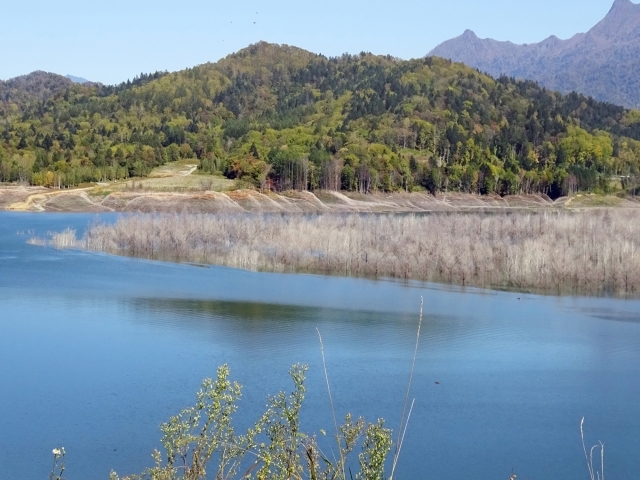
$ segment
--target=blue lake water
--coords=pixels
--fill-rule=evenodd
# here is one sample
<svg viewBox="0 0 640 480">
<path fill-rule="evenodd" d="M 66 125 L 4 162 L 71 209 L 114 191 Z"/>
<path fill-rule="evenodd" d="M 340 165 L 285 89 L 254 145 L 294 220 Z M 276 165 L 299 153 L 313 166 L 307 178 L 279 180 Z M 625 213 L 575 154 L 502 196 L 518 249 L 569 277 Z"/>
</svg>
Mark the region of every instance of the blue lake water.
<svg viewBox="0 0 640 480">
<path fill-rule="evenodd" d="M 636 479 L 640 464 L 640 301 L 603 298 L 549 297 L 446 287 L 430 284 L 307 275 L 257 273 L 218 267 L 203 268 L 32 246 L 26 240 L 71 226 L 81 233 L 95 215 L 0 213 L 0 459 L 2 478 L 21 479 L 47 478 L 51 465 L 51 448 L 65 446 L 69 479 L 107 479 L 112 468 L 122 475 L 140 472 L 152 463 L 150 453 L 160 442 L 159 424 L 192 403 L 202 378 L 215 376 L 217 366 L 228 362 L 233 377 L 245 386 L 237 423 L 246 427 L 262 412 L 267 395 L 289 387 L 287 369 L 296 362 L 309 364 L 308 393 L 302 416 L 305 431 L 330 430 L 332 423 L 316 329 L 322 331 L 335 408 L 340 418 L 349 411 L 373 421 L 383 416 L 391 428 L 397 428 L 412 359 L 421 295 L 424 299 L 424 318 L 412 393 L 415 404 L 395 479 L 508 478 L 513 470 L 519 479 L 588 478 L 580 440 L 579 421 L 584 415 L 588 443 L 604 442 L 608 478 Z"/>
</svg>

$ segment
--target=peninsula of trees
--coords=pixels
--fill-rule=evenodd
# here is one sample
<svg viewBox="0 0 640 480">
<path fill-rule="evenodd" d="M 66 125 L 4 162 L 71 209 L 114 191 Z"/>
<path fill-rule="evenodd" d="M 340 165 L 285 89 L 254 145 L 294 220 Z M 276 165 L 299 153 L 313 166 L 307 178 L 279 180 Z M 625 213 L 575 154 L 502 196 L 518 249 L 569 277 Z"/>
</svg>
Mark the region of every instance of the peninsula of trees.
<svg viewBox="0 0 640 480">
<path fill-rule="evenodd" d="M 197 158 L 200 170 L 221 173 L 256 188 L 280 191 L 315 189 L 379 192 L 426 190 L 431 192 L 456 191 L 486 194 L 543 193 L 555 198 L 576 191 L 607 191 L 614 187 L 633 191 L 640 176 L 640 113 L 573 93 L 564 96 L 531 82 L 502 77 L 496 80 L 464 65 L 433 57 L 407 61 L 364 53 L 330 58 L 293 47 L 258 43 L 216 62 L 174 73 L 158 72 L 115 86 L 75 84 L 63 77 L 39 72 L 0 84 L 0 182 L 27 182 L 33 185 L 58 187 L 144 176 L 158 165 L 182 158 Z"/>
<path fill-rule="evenodd" d="M 285 215 L 215 214 L 132 215 L 120 218 L 114 223 L 93 223 L 79 240 L 74 230 L 53 233 L 50 239 L 32 238 L 28 242 L 35 245 L 52 245 L 58 248 L 77 248 L 156 260 L 225 265 L 230 267 L 257 270 L 400 278 L 493 288 L 501 288 L 557 294 L 612 294 L 637 297 L 640 288 L 640 226 L 635 210 L 573 211 L 520 211 L 450 213 L 442 212 L 428 215 L 296 214 Z"/>
</svg>

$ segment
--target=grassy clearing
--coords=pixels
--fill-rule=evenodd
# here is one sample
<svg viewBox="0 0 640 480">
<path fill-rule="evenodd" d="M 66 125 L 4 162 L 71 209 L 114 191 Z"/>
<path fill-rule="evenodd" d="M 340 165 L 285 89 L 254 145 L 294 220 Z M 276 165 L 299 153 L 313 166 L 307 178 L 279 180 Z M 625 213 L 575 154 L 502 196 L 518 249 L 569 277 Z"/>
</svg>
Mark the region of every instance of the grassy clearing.
<svg viewBox="0 0 640 480">
<path fill-rule="evenodd" d="M 191 174 L 186 176 L 181 176 L 161 177 L 141 179 L 135 179 L 119 185 L 117 190 L 124 191 L 157 192 L 186 192 L 213 191 L 222 192 L 233 188 L 234 182 L 221 176 Z M 116 190 L 112 187 L 112 191 Z"/>
<path fill-rule="evenodd" d="M 155 168 L 151 171 L 148 177 L 151 178 L 158 178 L 172 176 L 182 176 L 187 174 L 200 164 L 199 160 L 194 158 L 195 159 L 183 159 L 165 164 Z"/>
<path fill-rule="evenodd" d="M 604 207 L 615 207 L 619 206 L 623 203 L 624 199 L 613 196 L 597 195 L 577 195 L 570 198 L 570 206 L 573 208 Z"/>
<path fill-rule="evenodd" d="M 213 175 L 196 170 L 200 162 L 196 159 L 185 159 L 168 163 L 153 170 L 148 177 L 133 178 L 123 181 L 97 186 L 90 194 L 101 197 L 114 192 L 133 191 L 142 193 L 179 192 L 189 192 L 212 191 L 221 192 L 233 189 L 236 182 L 225 178 L 221 175 Z"/>
</svg>

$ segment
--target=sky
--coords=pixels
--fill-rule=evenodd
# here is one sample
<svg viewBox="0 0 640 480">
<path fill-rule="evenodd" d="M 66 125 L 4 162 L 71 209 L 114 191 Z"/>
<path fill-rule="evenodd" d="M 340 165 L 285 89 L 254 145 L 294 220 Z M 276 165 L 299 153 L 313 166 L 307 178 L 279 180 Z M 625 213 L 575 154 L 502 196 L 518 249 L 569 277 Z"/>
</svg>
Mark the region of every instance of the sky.
<svg viewBox="0 0 640 480">
<path fill-rule="evenodd" d="M 0 30 L 0 79 L 4 80 L 38 70 L 74 75 L 108 84 L 120 83 L 140 73 L 161 70 L 174 71 L 219 59 L 260 40 L 276 43 L 292 45 L 329 56 L 365 51 L 377 54 L 389 54 L 405 59 L 423 56 L 440 43 L 461 34 L 468 28 L 482 38 L 488 37 L 520 43 L 538 42 L 553 34 L 563 39 L 589 29 L 605 16 L 614 0 L 398 0 L 383 2 L 376 0 L 325 0 L 321 2 L 302 2 L 298 0 L 226 0 L 183 0 L 179 1 L 155 0 L 0 0 L 2 23 Z"/>
</svg>

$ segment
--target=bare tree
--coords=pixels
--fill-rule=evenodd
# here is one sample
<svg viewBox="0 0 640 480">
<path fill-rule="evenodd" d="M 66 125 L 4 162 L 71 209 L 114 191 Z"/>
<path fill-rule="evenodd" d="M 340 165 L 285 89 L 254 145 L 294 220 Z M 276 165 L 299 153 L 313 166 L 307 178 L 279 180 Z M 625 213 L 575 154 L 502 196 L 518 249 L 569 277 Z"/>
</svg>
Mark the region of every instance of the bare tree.
<svg viewBox="0 0 640 480">
<path fill-rule="evenodd" d="M 361 214 L 287 215 L 243 214 L 197 215 L 187 214 L 165 215 L 137 215 L 120 218 L 115 224 L 101 224 L 90 227 L 81 242 L 73 242 L 68 231 L 57 237 L 61 247 L 78 246 L 89 249 L 156 259 L 210 263 L 250 269 L 265 269 L 275 271 L 305 271 L 407 278 L 489 287 L 508 287 L 522 290 L 531 289 L 547 292 L 579 292 L 637 294 L 640 288 L 640 224 L 634 211 L 592 211 L 586 212 L 504 213 L 488 215 L 482 213 L 411 215 L 365 215 Z"/>
</svg>

